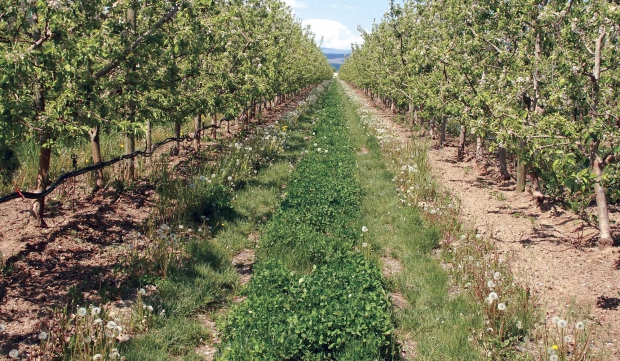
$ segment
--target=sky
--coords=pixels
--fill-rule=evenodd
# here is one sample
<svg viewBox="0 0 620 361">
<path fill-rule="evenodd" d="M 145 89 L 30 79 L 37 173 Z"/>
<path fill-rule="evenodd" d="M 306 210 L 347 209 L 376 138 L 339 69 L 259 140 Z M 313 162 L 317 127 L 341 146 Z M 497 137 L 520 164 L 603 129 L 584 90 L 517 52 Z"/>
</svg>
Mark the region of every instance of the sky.
<svg viewBox="0 0 620 361">
<path fill-rule="evenodd" d="M 317 43 L 323 37 L 322 47 L 327 48 L 350 50 L 352 43 L 362 44 L 362 39 L 357 29 L 360 25 L 365 31 L 370 31 L 374 20 L 379 23 L 389 8 L 389 0 L 284 0 L 293 10 L 296 18 L 301 19 L 304 26 L 309 25 L 316 36 Z"/>
</svg>

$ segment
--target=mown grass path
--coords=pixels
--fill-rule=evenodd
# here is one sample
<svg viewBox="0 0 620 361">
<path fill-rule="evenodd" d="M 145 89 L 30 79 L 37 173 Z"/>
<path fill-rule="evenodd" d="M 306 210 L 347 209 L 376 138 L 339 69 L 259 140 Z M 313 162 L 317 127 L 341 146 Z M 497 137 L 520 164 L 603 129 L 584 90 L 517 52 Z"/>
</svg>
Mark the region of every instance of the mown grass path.
<svg viewBox="0 0 620 361">
<path fill-rule="evenodd" d="M 254 276 L 247 288 L 247 299 L 231 312 L 224 326 L 219 360 L 371 360 L 391 358 L 394 354 L 393 327 L 391 320 L 391 302 L 384 288 L 382 276 L 378 266 L 358 251 L 362 237 L 361 189 L 356 179 L 355 155 L 346 126 L 346 117 L 341 97 L 334 83 L 322 101 L 323 109 L 317 113 L 311 145 L 293 173 L 289 183 L 287 196 L 274 216 L 261 239 Z"/>
<path fill-rule="evenodd" d="M 438 248 L 442 232 L 430 222 L 424 220 L 418 207 L 405 204 L 397 190 L 393 175 L 386 163 L 390 161 L 384 157 L 378 137 L 361 121 L 358 109 L 350 100 L 340 85 L 340 92 L 344 101 L 352 143 L 356 150 L 358 181 L 362 189 L 363 222 L 369 230 L 366 239 L 370 251 L 366 253 L 381 265 L 386 274 L 388 287 L 400 301 L 394 312 L 398 336 L 404 349 L 403 357 L 407 359 L 434 360 L 477 360 L 481 356 L 469 339 L 471 334 L 470 329 L 476 329 L 482 322 L 476 314 L 476 306 L 465 295 L 449 296 L 448 273 L 442 269 L 440 258 L 431 252 Z M 404 172 L 412 172 L 412 178 L 422 182 L 427 169 L 425 151 L 418 152 L 414 149 L 403 149 L 409 162 L 399 167 Z M 412 191 L 423 189 L 411 183 Z"/>
<path fill-rule="evenodd" d="M 322 103 L 323 109 L 316 114 L 313 138 L 306 154 L 292 174 L 286 199 L 267 226 L 260 243 L 255 275 L 246 289 L 247 299 L 230 313 L 223 328 L 223 340 L 219 355 L 219 360 L 392 360 L 416 358 L 427 360 L 476 360 L 481 356 L 468 339 L 471 329 L 481 321 L 472 310 L 472 304 L 465 297 L 448 295 L 448 274 L 442 269 L 441 261 L 431 252 L 439 246 L 441 232 L 423 219 L 417 207 L 403 205 L 393 180 L 394 175 L 386 165 L 378 139 L 363 125 L 357 112 L 338 83 L 334 83 Z M 380 271 L 390 266 L 385 278 Z"/>
</svg>

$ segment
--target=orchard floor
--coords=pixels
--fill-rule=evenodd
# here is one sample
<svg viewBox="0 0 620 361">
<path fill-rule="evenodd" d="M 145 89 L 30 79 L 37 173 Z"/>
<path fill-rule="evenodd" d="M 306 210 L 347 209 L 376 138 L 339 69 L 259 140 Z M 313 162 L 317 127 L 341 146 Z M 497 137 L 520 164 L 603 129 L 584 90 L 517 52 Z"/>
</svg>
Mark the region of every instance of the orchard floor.
<svg viewBox="0 0 620 361">
<path fill-rule="evenodd" d="M 148 241 L 140 232 L 157 201 L 155 189 L 144 179 L 145 173 L 141 173 L 140 178 L 132 188 L 119 192 L 110 187 L 93 195 L 89 194 L 87 174 L 66 182 L 50 195 L 46 203 L 46 220 L 48 227 L 41 230 L 28 223 L 30 201 L 18 199 L 0 205 L 0 324 L 6 324 L 7 330 L 0 334 L 0 361 L 4 360 L 10 349 L 20 344 L 20 354 L 26 354 L 31 346 L 40 343 L 36 335 L 48 324 L 52 311 L 69 303 L 78 304 L 96 304 L 108 302 L 119 307 L 124 307 L 126 300 L 135 299 L 135 292 L 126 272 L 119 272 L 131 257 L 131 247 L 144 248 Z M 181 143 L 180 155 L 169 157 L 169 168 L 174 169 L 178 176 L 183 176 L 185 164 L 202 161 L 214 161 L 218 153 L 211 139 L 204 137 L 203 148 L 210 150 L 201 158 L 195 158 L 189 142 Z M 287 102 L 264 114 L 262 124 L 268 124 L 280 119 L 282 115 L 293 109 L 307 94 Z M 238 129 L 231 126 L 231 135 L 222 130 L 218 137 L 232 138 Z M 157 154 L 170 153 L 171 143 Z"/>
<path fill-rule="evenodd" d="M 540 209 L 535 205 L 529 193 L 515 194 L 515 182 L 499 182 L 499 172 L 493 158 L 485 175 L 480 175 L 473 158 L 474 149 L 469 149 L 464 162 L 456 162 L 456 139 L 449 139 L 445 148 L 432 147 L 429 157 L 435 177 L 460 200 L 462 222 L 496 244 L 500 257 L 510 262 L 517 280 L 531 289 L 532 293 L 540 299 L 540 304 L 546 312 L 546 322 L 550 323 L 553 316 L 564 316 L 570 308 L 580 309 L 602 325 L 598 334 L 600 344 L 604 345 L 610 360 L 620 360 L 620 251 L 617 246 L 604 249 L 596 248 L 597 229 L 558 204 L 546 203 Z M 417 135 L 396 122 L 388 108 L 357 91 L 358 96 L 365 101 L 385 122 L 398 129 L 403 141 Z M 620 212 L 613 207 L 610 216 L 615 223 L 614 238 L 620 238 Z"/>
</svg>

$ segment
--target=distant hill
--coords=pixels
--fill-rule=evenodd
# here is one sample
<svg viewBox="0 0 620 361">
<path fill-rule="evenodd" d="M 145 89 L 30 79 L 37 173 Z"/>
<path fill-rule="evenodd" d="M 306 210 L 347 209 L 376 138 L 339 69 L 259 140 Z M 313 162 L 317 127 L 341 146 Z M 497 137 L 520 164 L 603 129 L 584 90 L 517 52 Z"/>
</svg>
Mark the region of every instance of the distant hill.
<svg viewBox="0 0 620 361">
<path fill-rule="evenodd" d="M 328 48 L 322 48 L 323 52 L 327 58 L 331 66 L 334 67 L 336 71 L 339 71 L 340 66 L 343 64 L 347 56 L 349 56 L 352 50 L 344 50 Z"/>
<path fill-rule="evenodd" d="M 350 55 L 351 51 L 350 49 L 346 50 L 329 48 L 321 48 L 324 54 L 339 54 Z"/>
</svg>

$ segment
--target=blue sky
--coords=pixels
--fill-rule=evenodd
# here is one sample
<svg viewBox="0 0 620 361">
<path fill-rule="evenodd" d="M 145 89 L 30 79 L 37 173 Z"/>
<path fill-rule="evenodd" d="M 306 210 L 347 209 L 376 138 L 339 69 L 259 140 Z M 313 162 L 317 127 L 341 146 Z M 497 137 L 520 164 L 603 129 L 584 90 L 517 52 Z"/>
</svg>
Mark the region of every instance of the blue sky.
<svg viewBox="0 0 620 361">
<path fill-rule="evenodd" d="M 389 0 L 283 0 L 292 8 L 296 18 L 301 19 L 304 25 L 310 25 L 312 30 L 317 36 L 317 41 L 324 36 L 323 47 L 339 49 L 351 49 L 351 43 L 361 43 L 362 39 L 357 29 L 358 25 L 370 32 L 374 19 L 378 23 L 389 8 Z M 403 1 L 395 1 L 399 4 Z"/>
</svg>

